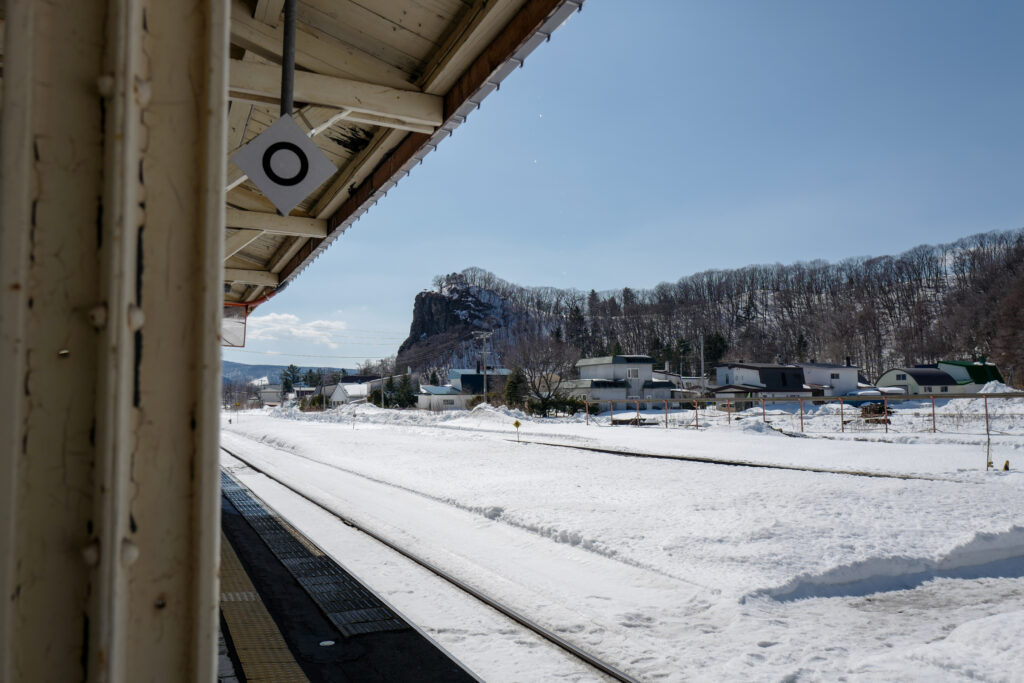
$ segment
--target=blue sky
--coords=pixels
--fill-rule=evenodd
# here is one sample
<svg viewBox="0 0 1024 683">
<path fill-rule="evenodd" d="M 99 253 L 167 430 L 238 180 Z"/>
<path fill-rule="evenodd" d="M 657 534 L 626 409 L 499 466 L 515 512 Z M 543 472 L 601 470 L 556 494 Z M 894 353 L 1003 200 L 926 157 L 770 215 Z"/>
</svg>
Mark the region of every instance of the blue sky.
<svg viewBox="0 0 1024 683">
<path fill-rule="evenodd" d="M 947 242 L 978 232 L 1024 227 L 1024 2 L 790 0 L 652 1 L 590 0 L 448 139 L 280 295 L 252 313 L 246 349 L 225 349 L 224 359 L 247 363 L 354 366 L 362 359 L 392 355 L 408 333 L 415 293 L 430 287 L 432 276 L 478 266 L 519 284 L 592 289 L 645 288 L 703 270 L 900 252 L 918 244 Z"/>
</svg>

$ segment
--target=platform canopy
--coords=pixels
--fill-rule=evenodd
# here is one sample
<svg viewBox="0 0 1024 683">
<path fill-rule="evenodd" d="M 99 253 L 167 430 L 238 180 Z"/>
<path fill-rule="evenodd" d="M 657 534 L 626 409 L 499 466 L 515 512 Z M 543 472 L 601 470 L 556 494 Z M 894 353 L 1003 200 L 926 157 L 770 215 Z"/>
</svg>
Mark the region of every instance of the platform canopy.
<svg viewBox="0 0 1024 683">
<path fill-rule="evenodd" d="M 279 216 L 270 202 L 234 163 L 227 164 L 224 303 L 251 309 L 284 287 L 457 127 L 553 31 L 584 3 L 580 0 L 298 0 L 294 118 L 338 169 L 288 216 Z M 279 116 L 284 0 L 231 0 L 228 155 L 252 140 Z"/>
</svg>

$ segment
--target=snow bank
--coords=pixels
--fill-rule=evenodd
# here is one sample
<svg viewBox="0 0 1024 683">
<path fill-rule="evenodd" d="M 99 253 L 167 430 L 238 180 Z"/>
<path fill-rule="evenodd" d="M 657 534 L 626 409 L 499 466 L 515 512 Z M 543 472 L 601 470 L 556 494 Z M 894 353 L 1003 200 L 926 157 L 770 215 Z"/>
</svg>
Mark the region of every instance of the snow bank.
<svg viewBox="0 0 1024 683">
<path fill-rule="evenodd" d="M 1024 527 L 1014 526 L 1007 531 L 999 533 L 979 533 L 969 542 L 959 545 L 938 559 L 897 556 L 877 557 L 836 567 L 818 575 L 802 574 L 781 587 L 752 593 L 750 597 L 764 595 L 780 601 L 787 601 L 815 597 L 860 596 L 886 591 L 909 589 L 936 578 L 1024 578 Z"/>
<path fill-rule="evenodd" d="M 435 412 L 415 409 L 400 409 L 382 408 L 366 403 L 345 405 L 325 411 L 304 412 L 293 406 L 286 408 L 265 408 L 257 413 L 273 418 L 320 423 L 350 423 L 354 421 L 367 424 L 409 426 L 431 426 L 464 424 L 473 426 L 492 425 L 508 426 L 518 419 L 521 423 L 544 424 L 577 424 L 586 422 L 586 414 L 581 412 L 574 415 L 553 418 L 533 416 L 522 411 L 504 406 L 495 407 L 488 404 L 480 404 L 469 410 Z"/>
<path fill-rule="evenodd" d="M 779 436 L 786 436 L 780 429 L 772 427 L 760 419 L 744 419 L 738 421 L 737 426 L 740 431 L 757 434 L 767 434 Z"/>
<path fill-rule="evenodd" d="M 983 386 L 979 391 L 979 393 L 986 394 L 1011 393 L 1020 391 L 999 381 L 990 381 Z"/>
</svg>

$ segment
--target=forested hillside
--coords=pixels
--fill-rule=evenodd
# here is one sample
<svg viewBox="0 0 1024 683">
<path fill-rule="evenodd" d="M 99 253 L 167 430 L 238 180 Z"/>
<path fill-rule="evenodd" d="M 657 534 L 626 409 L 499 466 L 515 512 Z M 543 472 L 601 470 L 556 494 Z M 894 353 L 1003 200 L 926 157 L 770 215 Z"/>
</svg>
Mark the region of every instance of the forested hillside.
<svg viewBox="0 0 1024 683">
<path fill-rule="evenodd" d="M 692 374 L 700 367 L 696 341 L 703 333 L 707 362 L 722 359 L 843 362 L 847 356 L 873 378 L 892 366 L 933 362 L 940 358 L 973 358 L 983 354 L 1010 371 L 1024 360 L 1024 230 L 978 234 L 950 244 L 917 247 L 897 256 L 853 257 L 834 264 L 821 261 L 790 264 L 754 265 L 732 270 L 712 270 L 686 276 L 674 283 L 662 283 L 649 290 L 628 288 L 605 292 L 517 286 L 477 267 L 435 279 L 435 292 L 423 292 L 420 297 L 484 297 L 493 310 L 496 295 L 503 315 L 490 319 L 460 319 L 457 328 L 422 319 L 430 307 L 417 305 L 420 314 L 397 362 L 421 368 L 448 365 L 455 359 L 471 357 L 468 330 L 499 329 L 494 348 L 499 354 L 514 342 L 519 329 L 539 326 L 589 356 L 614 352 L 645 353 Z M 438 346 L 425 331 L 438 331 Z"/>
</svg>

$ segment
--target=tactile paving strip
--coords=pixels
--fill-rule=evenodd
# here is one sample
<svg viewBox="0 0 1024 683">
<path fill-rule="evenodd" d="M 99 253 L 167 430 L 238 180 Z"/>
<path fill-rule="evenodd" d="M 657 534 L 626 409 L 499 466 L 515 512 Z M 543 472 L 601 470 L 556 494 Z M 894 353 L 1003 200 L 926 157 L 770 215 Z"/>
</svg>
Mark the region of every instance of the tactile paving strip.
<svg viewBox="0 0 1024 683">
<path fill-rule="evenodd" d="M 221 535 L 221 609 L 246 680 L 255 683 L 308 683 L 308 679 L 299 667 L 270 615 L 259 598 L 250 580 L 226 537 Z"/>
<path fill-rule="evenodd" d="M 405 630 L 411 628 L 371 592 L 305 539 L 301 534 L 273 512 L 227 473 L 222 472 L 222 492 L 261 537 L 270 549 L 319 606 L 344 636 L 376 632 Z"/>
</svg>

